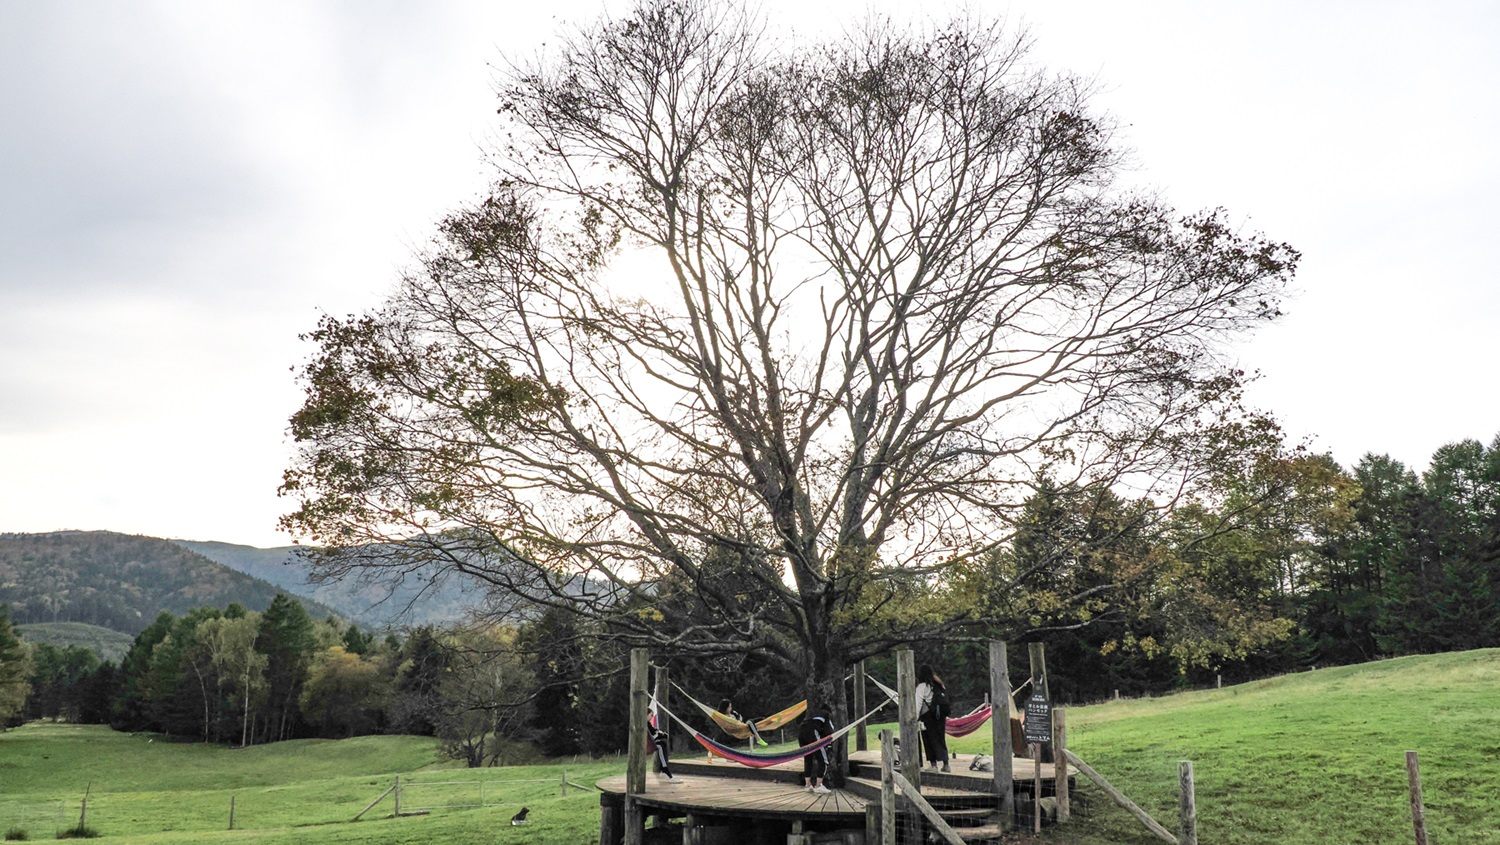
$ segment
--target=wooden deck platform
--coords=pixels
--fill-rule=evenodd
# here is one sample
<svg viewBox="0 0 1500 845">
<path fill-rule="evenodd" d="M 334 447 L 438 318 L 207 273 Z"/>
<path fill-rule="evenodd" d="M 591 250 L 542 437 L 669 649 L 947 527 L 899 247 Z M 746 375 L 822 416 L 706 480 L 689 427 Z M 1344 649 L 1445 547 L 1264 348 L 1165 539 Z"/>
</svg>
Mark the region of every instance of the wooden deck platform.
<svg viewBox="0 0 1500 845">
<path fill-rule="evenodd" d="M 864 829 L 869 822 L 872 806 L 878 808 L 880 791 L 879 752 L 851 752 L 850 769 L 843 787 L 822 796 L 803 789 L 800 761 L 763 769 L 750 769 L 721 759 L 711 764 L 699 755 L 672 760 L 676 783 L 651 774 L 647 775 L 645 792 L 634 798 L 644 813 L 665 818 L 684 818 L 686 825 L 782 825 L 784 829 Z M 974 755 L 954 757 L 949 773 L 923 769 L 921 792 L 942 815 L 976 824 L 994 812 L 993 773 L 968 770 Z M 623 774 L 598 780 L 603 811 L 601 842 L 614 841 L 603 828 L 617 827 L 624 802 L 627 781 Z M 1035 762 L 1019 758 L 1011 762 L 1017 795 L 1029 796 L 1034 785 Z M 1044 794 L 1053 792 L 1054 767 L 1044 763 L 1042 769 Z"/>
<path fill-rule="evenodd" d="M 752 818 L 809 819 L 825 820 L 842 817 L 863 819 L 867 802 L 847 790 L 834 790 L 827 795 L 814 794 L 794 784 L 746 778 L 723 778 L 680 774 L 676 784 L 660 782 L 654 775 L 648 775 L 646 792 L 637 798 L 643 805 L 692 813 Z M 623 795 L 625 791 L 625 775 L 602 779 L 596 784 L 602 792 Z"/>
</svg>

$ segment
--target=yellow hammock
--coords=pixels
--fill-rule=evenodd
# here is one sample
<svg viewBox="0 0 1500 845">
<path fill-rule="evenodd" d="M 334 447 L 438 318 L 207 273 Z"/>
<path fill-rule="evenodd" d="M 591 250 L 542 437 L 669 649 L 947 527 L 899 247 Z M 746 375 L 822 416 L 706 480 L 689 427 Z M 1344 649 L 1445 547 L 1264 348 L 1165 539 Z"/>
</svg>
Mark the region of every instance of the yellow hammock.
<svg viewBox="0 0 1500 845">
<path fill-rule="evenodd" d="M 749 740 L 751 736 L 750 728 L 747 723 L 719 711 L 695 699 L 679 685 L 672 683 L 676 688 L 727 734 L 739 740 Z M 808 707 L 805 699 L 782 710 L 754 722 L 757 731 L 766 731 L 777 730 L 803 715 Z"/>
</svg>

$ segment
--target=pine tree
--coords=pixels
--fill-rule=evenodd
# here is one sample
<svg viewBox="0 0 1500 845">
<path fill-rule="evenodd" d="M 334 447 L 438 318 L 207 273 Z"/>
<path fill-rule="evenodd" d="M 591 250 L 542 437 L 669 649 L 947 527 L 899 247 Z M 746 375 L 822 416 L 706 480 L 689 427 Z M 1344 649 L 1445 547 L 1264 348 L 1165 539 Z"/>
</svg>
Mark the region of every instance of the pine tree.
<svg viewBox="0 0 1500 845">
<path fill-rule="evenodd" d="M 267 739 L 285 739 L 295 732 L 300 716 L 297 703 L 307 676 L 309 663 L 316 648 L 316 640 L 312 621 L 300 603 L 283 593 L 279 593 L 261 617 L 255 648 L 267 658 L 265 672 L 269 706 L 274 714 L 274 720 L 266 725 Z"/>
</svg>

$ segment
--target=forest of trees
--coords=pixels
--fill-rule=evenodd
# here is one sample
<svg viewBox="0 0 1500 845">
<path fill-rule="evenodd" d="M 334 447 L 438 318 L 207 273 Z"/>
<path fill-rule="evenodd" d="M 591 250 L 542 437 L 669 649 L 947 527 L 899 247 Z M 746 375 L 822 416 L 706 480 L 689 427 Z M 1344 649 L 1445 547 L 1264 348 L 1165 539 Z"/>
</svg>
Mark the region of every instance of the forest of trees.
<svg viewBox="0 0 1500 845">
<path fill-rule="evenodd" d="M 1206 495 L 1165 512 L 1148 502 L 1048 485 L 1026 502 L 1014 542 L 944 584 L 913 585 L 907 601 L 967 602 L 977 615 L 1010 618 L 1013 624 L 962 638 L 913 642 L 923 658 L 944 669 L 956 700 L 977 700 L 986 687 L 984 637 L 1046 641 L 1054 695 L 1069 702 L 1165 691 L 1210 682 L 1215 673 L 1233 681 L 1306 668 L 1407 654 L 1500 646 L 1500 437 L 1487 447 L 1472 439 L 1443 446 L 1421 474 L 1386 456 L 1369 455 L 1347 470 L 1326 456 L 1275 452 L 1227 462 Z M 505 620 L 377 637 L 334 619 L 315 620 L 292 598 L 279 594 L 262 614 L 234 605 L 159 616 L 139 634 L 118 667 L 83 648 L 25 644 L 0 611 L 0 720 L 50 719 L 111 724 L 121 730 L 151 730 L 212 742 L 247 744 L 310 736 L 340 737 L 381 732 L 435 735 L 449 755 L 475 766 L 499 764 L 515 743 L 531 743 L 547 755 L 618 752 L 626 742 L 625 644 L 561 608 Z M 772 712 L 800 695 L 801 682 L 758 653 L 671 660 L 675 679 L 709 698 L 730 694 L 744 713 Z M 683 618 L 673 607 L 691 598 L 668 585 L 651 603 L 651 617 L 667 631 Z M 985 586 L 1005 582 L 1017 567 L 1041 573 L 1025 593 L 996 593 Z M 1092 585 L 1108 585 L 1096 603 L 1059 603 L 1056 597 L 1088 592 Z M 888 682 L 895 674 L 888 658 L 874 658 L 870 670 Z"/>
</svg>

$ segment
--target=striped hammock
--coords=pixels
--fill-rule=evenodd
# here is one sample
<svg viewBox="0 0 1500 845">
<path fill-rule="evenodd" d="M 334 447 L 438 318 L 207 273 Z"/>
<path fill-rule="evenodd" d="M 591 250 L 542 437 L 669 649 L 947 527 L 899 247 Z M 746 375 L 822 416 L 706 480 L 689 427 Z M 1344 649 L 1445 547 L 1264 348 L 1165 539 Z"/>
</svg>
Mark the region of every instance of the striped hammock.
<svg viewBox="0 0 1500 845">
<path fill-rule="evenodd" d="M 697 707 L 724 732 L 732 737 L 743 741 L 751 738 L 752 733 L 747 723 L 719 711 L 695 698 L 679 685 L 673 682 L 672 686 Z M 779 729 L 804 714 L 807 708 L 807 700 L 802 700 L 776 713 L 754 722 L 757 731 L 769 731 Z"/>
<path fill-rule="evenodd" d="M 751 768 L 767 768 L 795 761 L 822 750 L 840 739 L 857 726 L 870 718 L 884 706 L 879 707 L 831 734 L 814 742 L 786 752 L 759 754 L 743 751 L 706 737 L 664 706 L 658 704 L 653 697 L 651 706 L 664 713 L 686 730 L 697 742 L 711 754 Z"/>
</svg>

